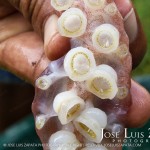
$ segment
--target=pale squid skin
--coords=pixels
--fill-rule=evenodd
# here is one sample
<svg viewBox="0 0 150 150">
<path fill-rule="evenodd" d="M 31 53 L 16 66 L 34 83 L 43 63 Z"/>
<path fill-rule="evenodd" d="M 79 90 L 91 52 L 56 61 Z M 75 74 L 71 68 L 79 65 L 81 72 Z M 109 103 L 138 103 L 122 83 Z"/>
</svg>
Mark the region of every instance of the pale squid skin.
<svg viewBox="0 0 150 150">
<path fill-rule="evenodd" d="M 85 87 L 84 80 L 82 83 L 77 81 L 72 81 L 65 73 L 63 64 L 64 60 L 64 57 L 50 63 L 46 70 L 42 74 L 41 76 L 46 75 L 52 75 L 52 83 L 47 90 L 42 90 L 36 87 L 36 92 L 34 100 L 32 105 L 32 109 L 35 119 L 40 115 L 45 116 L 44 123 L 38 124 L 38 129 L 36 128 L 37 133 L 41 140 L 43 144 L 43 149 L 48 150 L 49 148 L 48 143 L 51 135 L 61 130 L 66 130 L 75 134 L 80 143 L 83 144 L 85 141 L 83 136 L 78 133 L 72 122 L 68 124 L 64 125 L 61 124 L 56 113 L 53 108 L 53 101 L 57 94 L 70 90 L 75 91 L 76 95 L 83 99 L 86 104 L 85 108 L 91 107 L 95 107 L 101 110 L 106 113 L 107 117 L 107 123 L 106 130 L 113 132 L 123 130 L 126 124 L 125 117 L 129 108 L 131 104 L 130 87 L 130 75 L 132 63 L 131 55 L 129 51 L 129 40 L 126 33 L 124 29 L 123 19 L 116 6 L 113 0 L 106 0 L 103 7 L 100 9 L 96 9 L 88 8 L 88 4 L 86 6 L 82 0 L 75 0 L 71 7 L 72 8 L 79 8 L 83 12 L 87 19 L 86 32 L 78 37 L 71 38 L 71 44 L 72 48 L 83 47 L 89 49 L 94 55 L 97 66 L 104 64 L 111 66 L 117 74 L 117 79 L 116 83 L 118 88 L 118 92 L 112 100 L 108 99 L 102 99 L 89 92 Z M 93 46 L 92 40 L 92 36 L 96 27 L 106 23 L 114 26 L 119 32 L 119 44 L 116 50 L 108 54 L 100 52 Z M 114 148 L 116 150 L 119 148 Z"/>
</svg>

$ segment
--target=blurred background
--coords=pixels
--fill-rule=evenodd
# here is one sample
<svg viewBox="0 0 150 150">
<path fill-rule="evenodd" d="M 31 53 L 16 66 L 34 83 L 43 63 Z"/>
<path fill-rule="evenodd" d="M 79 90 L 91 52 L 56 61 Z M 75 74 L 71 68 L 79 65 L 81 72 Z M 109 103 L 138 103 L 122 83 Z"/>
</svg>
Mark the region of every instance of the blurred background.
<svg viewBox="0 0 150 150">
<path fill-rule="evenodd" d="M 143 0 L 145 1 L 139 0 L 132 0 L 136 9 L 138 13 L 143 26 L 143 28 L 145 32 L 147 39 L 148 46 L 147 48 L 147 52 L 145 56 L 145 57 L 141 63 L 133 72 L 133 76 L 149 75 L 150 75 L 150 9 L 149 11 L 150 7 L 150 0 Z"/>
<path fill-rule="evenodd" d="M 35 143 L 40 144 L 40 142 L 35 132 L 34 126 L 34 122 L 31 110 L 31 104 L 33 100 L 34 96 L 34 88 L 30 85 L 11 74 L 6 71 L 0 70 L 0 150 L 9 149 L 12 149 L 13 143 L 22 144 L 26 143 L 35 144 L 33 145 L 26 145 L 26 147 L 22 146 L 15 147 L 15 149 L 30 149 L 34 150 L 38 149 L 38 150 L 42 149 L 41 145 L 34 145 L 37 144 Z M 140 17 L 144 30 L 146 34 L 148 44 L 147 51 L 147 52 L 144 59 L 140 65 L 133 71 L 132 75 L 135 80 L 136 80 L 146 88 L 150 91 L 150 29 L 149 31 L 150 25 L 150 15 L 149 11 L 150 7 L 150 0 L 133 0 L 135 6 Z M 149 150 L 150 148 L 150 140 L 149 143 L 144 143 L 143 142 L 142 147 L 128 147 L 124 147 L 124 150 L 135 150 L 133 149 L 139 150 L 143 149 L 144 150 Z M 129 132 L 147 132 L 147 136 L 148 138 L 148 130 L 150 127 L 150 120 L 144 127 L 135 129 L 129 129 Z M 9 148 L 8 144 L 12 144 Z"/>
</svg>

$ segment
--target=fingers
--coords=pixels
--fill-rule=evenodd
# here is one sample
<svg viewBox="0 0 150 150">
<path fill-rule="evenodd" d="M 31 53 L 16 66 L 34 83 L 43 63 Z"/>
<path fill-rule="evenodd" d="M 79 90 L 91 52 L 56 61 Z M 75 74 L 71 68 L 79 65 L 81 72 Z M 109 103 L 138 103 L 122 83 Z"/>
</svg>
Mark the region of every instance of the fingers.
<svg viewBox="0 0 150 150">
<path fill-rule="evenodd" d="M 1 66 L 15 74 L 23 79 L 28 81 L 33 84 L 34 84 L 34 82 L 37 78 L 43 71 L 48 65 L 49 61 L 45 56 L 43 53 L 43 43 L 41 39 L 36 33 L 32 32 L 26 32 L 28 33 L 23 33 L 11 38 L 0 44 L 0 62 Z"/>
<path fill-rule="evenodd" d="M 143 58 L 146 51 L 146 39 L 138 16 L 137 13 L 133 7 L 130 0 L 114 0 L 116 4 L 124 19 L 124 23 L 126 31 L 129 37 L 130 43 L 130 51 L 132 55 L 133 63 L 133 68 L 134 68 L 140 63 Z M 134 81 L 132 80 L 131 88 L 132 100 L 132 105 L 128 113 L 127 119 L 128 127 L 137 127 L 143 125 L 150 117 L 150 96 L 148 92 L 141 86 Z"/>
<path fill-rule="evenodd" d="M 128 113 L 127 119 L 128 127 L 138 127 L 144 124 L 150 117 L 150 94 L 140 85 L 134 81 L 132 79 L 131 84 L 131 90 L 132 100 L 132 104 Z"/>
<path fill-rule="evenodd" d="M 69 43 L 69 39 L 64 37 L 61 37 L 57 31 L 56 27 L 52 22 L 55 17 L 49 17 L 54 14 L 60 15 L 57 11 L 56 12 L 50 4 L 50 1 L 48 0 L 43 1 L 39 0 L 36 1 L 32 0 L 21 0 L 23 1 L 17 0 L 8 0 L 11 4 L 21 11 L 24 16 L 32 23 L 34 30 L 41 34 L 41 35 L 46 34 L 44 40 L 45 40 L 44 45 L 46 54 L 47 54 L 49 59 L 54 60 L 52 59 L 57 59 L 58 57 L 63 55 L 64 53 L 68 51 L 70 47 Z M 133 7 L 130 1 L 131 0 L 114 0 L 123 17 L 125 18 L 125 28 L 130 39 L 130 50 L 132 54 L 133 58 L 133 68 L 137 66 L 141 61 L 145 53 L 146 49 L 146 42 L 144 33 L 143 33 L 141 25 L 138 19 L 136 20 L 137 15 L 134 12 L 132 8 Z M 53 34 L 49 32 L 54 31 Z M 58 43 L 64 43 L 62 44 L 56 44 Z M 52 40 L 53 42 L 55 44 L 52 44 Z"/>
<path fill-rule="evenodd" d="M 59 16 L 61 14 L 54 10 L 50 3 L 50 0 L 36 0 L 38 1 L 32 0 L 8 0 L 13 6 L 20 10 L 24 17 L 28 19 L 31 23 L 35 31 L 37 31 L 43 38 L 43 33 L 44 35 L 44 46 L 47 57 L 51 60 L 57 59 L 68 51 L 70 47 L 70 43 L 68 38 L 60 36 L 56 28 L 57 16 L 55 15 L 57 15 Z M 55 14 L 54 16 L 51 15 Z"/>
<path fill-rule="evenodd" d="M 56 15 L 52 15 L 47 21 L 45 25 L 44 34 L 44 45 L 45 53 L 50 60 L 54 60 L 59 58 L 63 56 L 63 55 L 67 53 L 67 52 L 70 48 L 70 42 L 69 38 L 64 37 L 60 36 L 60 34 L 58 32 L 57 27 L 57 23 L 58 17 Z"/>
<path fill-rule="evenodd" d="M 137 67 L 141 62 L 144 57 L 145 53 L 146 53 L 147 45 L 146 37 L 144 33 L 143 28 L 142 26 L 139 18 L 136 11 L 135 12 L 138 26 L 137 29 L 138 27 L 138 32 L 136 37 L 134 41 L 130 43 L 130 46 L 129 46 L 131 54 L 132 54 L 133 65 L 133 69 Z"/>
<path fill-rule="evenodd" d="M 10 17 L 5 18 L 0 21 L 0 42 L 1 42 L 9 38 L 10 37 L 11 37 L 26 31 L 32 30 L 32 28 L 30 24 L 23 18 L 21 14 L 17 13 L 14 14 L 9 16 Z"/>
<path fill-rule="evenodd" d="M 5 18 L 1 19 L 0 24 L 0 34 L 1 32 L 0 39 L 0 66 L 2 66 L 21 77 L 22 78 L 31 82 L 33 82 L 31 78 L 35 76 L 31 75 L 32 71 L 33 71 L 33 67 L 30 67 L 30 64 L 27 64 L 30 62 L 30 58 L 32 53 L 32 50 L 29 54 L 29 50 L 33 48 L 35 44 L 28 48 L 26 47 L 31 46 L 28 44 L 28 40 L 32 37 L 25 36 L 24 39 L 19 34 L 23 33 L 24 32 L 32 30 L 32 28 L 28 21 L 22 17 L 22 15 L 18 13 L 15 13 Z M 33 37 L 33 41 L 36 42 L 40 42 L 39 44 L 37 43 L 37 46 L 41 43 L 42 44 L 41 40 L 38 39 Z M 38 48 L 39 50 L 38 46 L 37 49 L 37 54 L 34 54 L 35 57 L 38 53 Z M 28 45 L 24 45 L 26 42 Z M 42 52 L 43 48 L 41 51 Z"/>
<path fill-rule="evenodd" d="M 34 30 L 38 32 L 39 34 L 43 35 L 44 29 L 44 25 L 47 19 L 53 14 L 57 14 L 59 15 L 53 8 L 50 4 L 50 0 L 35 0 L 37 1 L 33 0 L 8 0 L 10 3 L 11 4 L 21 12 L 26 19 L 28 19 L 33 26 Z"/>
<path fill-rule="evenodd" d="M 130 40 L 129 42 L 132 43 L 135 39 L 137 35 L 138 31 L 137 26 L 137 22 L 134 10 L 133 11 L 133 7 L 130 0 L 114 0 L 120 12 L 124 19 L 124 24 L 125 28 Z"/>
<path fill-rule="evenodd" d="M 0 39 L 1 44 L 0 45 L 0 65 L 4 67 L 14 73 L 20 77 L 25 79 L 32 83 L 34 83 L 34 81 L 48 65 L 48 61 L 43 53 L 43 43 L 41 39 L 37 34 L 33 33 L 24 33 L 22 32 L 28 31 L 32 29 L 31 25 L 18 13 L 17 13 L 1 20 L 0 23 L 0 30 L 1 34 Z M 57 28 L 56 27 L 57 16 L 53 19 L 52 17 L 49 27 L 47 23 L 47 30 L 52 29 L 51 33 L 49 32 L 44 31 L 46 32 L 45 36 L 46 35 L 45 39 L 49 42 L 48 40 L 48 36 L 52 36 L 53 37 L 56 33 L 56 38 L 52 38 L 50 42 L 50 43 L 51 44 L 47 43 L 44 45 L 51 45 L 49 49 L 53 51 L 47 51 L 50 52 L 51 59 L 55 59 L 59 57 L 66 51 L 59 51 L 64 49 L 60 47 L 63 46 L 62 42 L 65 43 L 65 41 L 60 42 L 61 38 L 57 33 L 57 31 L 53 29 Z M 52 50 L 55 49 L 55 51 Z M 53 46 L 54 48 L 51 47 Z M 42 57 L 43 54 L 43 59 Z"/>
<path fill-rule="evenodd" d="M 128 13 L 129 13 L 132 8 L 132 5 L 130 0 L 114 0 L 114 1 L 116 4 L 120 12 L 123 17 L 124 19 L 125 17 Z"/>
<path fill-rule="evenodd" d="M 135 68 L 140 63 L 144 56 L 146 51 L 146 40 L 145 35 L 143 31 L 142 26 L 140 22 L 139 18 L 130 0 L 114 0 L 118 8 L 124 19 L 124 24 L 126 32 L 129 37 L 130 43 L 130 51 L 132 55 L 133 61 L 133 68 Z"/>
</svg>

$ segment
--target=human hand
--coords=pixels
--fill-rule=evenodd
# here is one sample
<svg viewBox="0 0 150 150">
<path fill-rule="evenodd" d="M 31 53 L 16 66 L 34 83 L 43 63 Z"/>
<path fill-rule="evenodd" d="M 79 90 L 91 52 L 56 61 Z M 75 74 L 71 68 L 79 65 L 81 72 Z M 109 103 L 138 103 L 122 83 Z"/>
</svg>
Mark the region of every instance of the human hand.
<svg viewBox="0 0 150 150">
<path fill-rule="evenodd" d="M 1 33 L 0 38 L 0 66 L 10 71 L 19 76 L 23 79 L 27 80 L 33 84 L 36 79 L 46 67 L 49 61 L 47 57 L 51 60 L 57 59 L 63 55 L 69 50 L 70 46 L 69 39 L 61 36 L 58 34 L 56 27 L 58 17 L 55 15 L 51 15 L 55 13 L 54 9 L 50 6 L 49 1 L 38 1 L 35 5 L 35 2 L 30 3 L 30 1 L 8 0 L 6 1 L 0 0 L 0 29 Z M 130 50 L 132 54 L 133 60 L 133 67 L 137 66 L 142 59 L 145 53 L 146 48 L 146 44 L 145 37 L 138 17 L 136 14 L 137 24 L 133 12 L 130 17 L 125 21 L 125 27 L 128 34 L 130 38 Z M 126 18 L 131 10 L 132 6 L 128 0 L 122 1 L 115 0 L 116 3 L 123 17 Z M 60 14 L 57 11 L 56 13 L 59 17 Z"/>
<path fill-rule="evenodd" d="M 36 79 L 47 66 L 49 62 L 46 56 L 47 55 L 50 60 L 53 60 L 58 58 L 65 54 L 68 49 L 69 51 L 70 44 L 68 38 L 62 37 L 57 33 L 56 25 L 58 17 L 55 15 L 51 15 L 55 13 L 53 8 L 50 6 L 50 2 L 48 0 L 44 1 L 39 0 L 30 2 L 31 1 L 25 1 L 15 0 L 17 1 L 10 0 L 4 1 L 0 0 L 0 33 L 1 31 L 0 40 L 0 66 L 8 70 L 17 75 L 23 79 L 28 81 L 33 84 Z M 56 12 L 58 16 L 60 15 Z M 46 55 L 44 53 L 45 50 Z"/>
<path fill-rule="evenodd" d="M 29 11 L 34 13 L 31 15 L 26 9 L 29 1 L 21 1 L 21 5 L 18 5 L 19 1 L 9 1 L 23 13 L 23 15 L 27 17 L 32 16 L 32 19 L 28 19 L 34 24 L 32 24 L 35 31 L 39 33 L 39 36 L 33 31 L 31 26 L 24 20 L 22 16 L 18 15 L 19 21 L 12 22 L 9 17 L 4 21 L 10 21 L 12 26 L 13 23 L 18 26 L 17 30 L 13 34 L 12 38 L 11 26 L 9 29 L 10 34 L 1 38 L 0 51 L 0 62 L 2 66 L 6 68 L 25 79 L 33 83 L 39 75 L 48 65 L 49 61 L 46 57 L 43 52 L 44 47 L 47 55 L 51 60 L 58 58 L 69 50 L 69 39 L 60 37 L 56 30 L 57 17 L 53 15 L 49 18 L 47 22 L 45 23 L 46 18 L 51 15 L 53 10 L 50 6 L 49 1 L 45 0 L 41 6 L 40 0 L 33 6 L 27 8 L 33 8 Z M 139 85 L 132 80 L 131 90 L 132 98 L 132 105 L 130 108 L 127 119 L 128 125 L 133 127 L 138 126 L 144 123 L 149 118 L 150 114 L 148 110 L 150 106 L 149 102 L 150 98 L 149 93 Z M 137 19 L 138 25 L 137 25 L 134 17 L 134 13 L 132 13 L 125 22 L 125 27 L 131 41 L 130 46 L 130 50 L 132 54 L 133 58 L 133 66 L 136 66 L 141 60 L 145 52 L 145 39 L 139 22 Z M 123 17 L 125 17 L 130 11 L 132 7 L 128 1 L 123 1 L 115 0 L 116 3 Z M 9 11 L 2 15 L 6 17 L 9 13 L 17 11 L 10 6 L 8 6 L 7 1 L 4 7 L 9 9 Z M 3 26 L 6 26 L 4 31 L 8 30 L 7 26 L 10 22 L 4 22 Z M 61 41 L 61 40 L 65 41 L 63 46 Z M 137 116 L 138 112 L 142 113 Z M 45 24 L 45 27 L 41 25 Z M 62 44 L 56 44 L 60 42 Z M 62 51 L 56 51 L 60 49 Z M 35 8 L 33 12 L 32 9 Z M 37 17 L 37 12 L 39 13 Z M 15 18 L 17 16 L 12 16 Z M 44 44 L 42 43 L 44 39 Z M 18 27 L 22 27 L 21 29 Z"/>
</svg>

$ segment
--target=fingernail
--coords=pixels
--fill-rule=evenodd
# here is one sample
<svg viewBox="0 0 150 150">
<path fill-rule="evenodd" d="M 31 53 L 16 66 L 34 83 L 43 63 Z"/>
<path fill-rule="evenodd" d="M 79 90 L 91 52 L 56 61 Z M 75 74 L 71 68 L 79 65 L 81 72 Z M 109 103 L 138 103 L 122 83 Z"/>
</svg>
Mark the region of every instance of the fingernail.
<svg viewBox="0 0 150 150">
<path fill-rule="evenodd" d="M 136 38 L 138 31 L 138 27 L 135 13 L 133 8 L 132 8 L 129 13 L 125 16 L 124 20 L 124 24 L 126 32 L 129 38 L 129 42 L 132 43 Z"/>
</svg>

